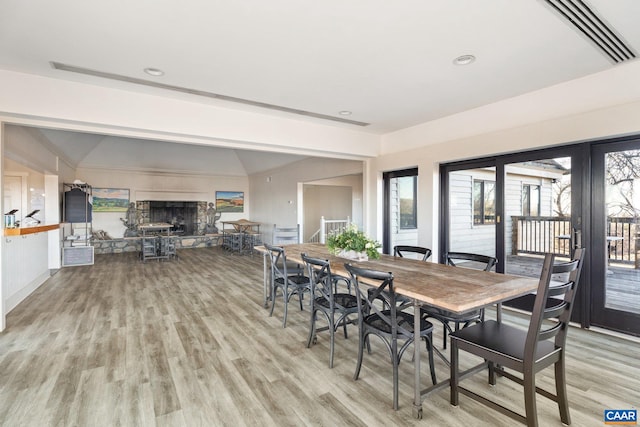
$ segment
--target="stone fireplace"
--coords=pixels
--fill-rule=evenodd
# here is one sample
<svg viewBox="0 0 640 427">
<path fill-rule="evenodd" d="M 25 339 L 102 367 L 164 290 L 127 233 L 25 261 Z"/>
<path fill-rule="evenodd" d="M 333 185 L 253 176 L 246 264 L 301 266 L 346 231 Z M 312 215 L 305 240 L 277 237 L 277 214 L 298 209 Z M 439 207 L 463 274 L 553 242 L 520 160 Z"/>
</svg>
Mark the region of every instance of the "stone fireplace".
<svg viewBox="0 0 640 427">
<path fill-rule="evenodd" d="M 206 220 L 206 213 L 207 203 L 203 201 L 138 201 L 135 206 L 142 215 L 143 223 L 168 223 L 173 225 L 171 232 L 176 235 L 191 236 L 202 234 Z"/>
</svg>

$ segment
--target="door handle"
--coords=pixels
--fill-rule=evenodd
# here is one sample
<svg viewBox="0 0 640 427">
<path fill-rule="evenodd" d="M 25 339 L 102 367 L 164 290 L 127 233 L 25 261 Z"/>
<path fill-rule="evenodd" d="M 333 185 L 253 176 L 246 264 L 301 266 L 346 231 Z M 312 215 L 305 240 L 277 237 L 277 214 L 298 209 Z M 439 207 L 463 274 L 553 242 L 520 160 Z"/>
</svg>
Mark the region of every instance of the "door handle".
<svg viewBox="0 0 640 427">
<path fill-rule="evenodd" d="M 575 228 L 574 226 L 573 230 L 572 243 L 572 247 L 573 249 L 577 249 L 582 247 L 581 240 L 581 229 Z"/>
</svg>

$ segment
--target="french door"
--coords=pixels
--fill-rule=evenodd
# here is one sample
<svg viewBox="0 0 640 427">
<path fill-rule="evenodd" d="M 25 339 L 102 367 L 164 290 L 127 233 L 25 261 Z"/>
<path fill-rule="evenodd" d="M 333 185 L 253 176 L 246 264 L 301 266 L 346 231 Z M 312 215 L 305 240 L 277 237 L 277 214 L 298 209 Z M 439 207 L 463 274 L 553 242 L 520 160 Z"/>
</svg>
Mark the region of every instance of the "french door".
<svg viewBox="0 0 640 427">
<path fill-rule="evenodd" d="M 610 143 L 593 145 L 591 152 L 592 156 L 592 183 L 593 187 L 591 209 L 592 223 L 591 272 L 591 324 L 640 336 L 640 139 L 629 139 Z"/>
<path fill-rule="evenodd" d="M 448 251 L 472 252 L 496 257 L 498 261 L 496 272 L 540 277 L 544 254 L 550 252 L 555 253 L 558 259 L 569 259 L 575 248 L 583 244 L 584 237 L 582 212 L 583 176 L 573 170 L 582 170 L 583 156 L 578 146 L 570 146 L 561 148 L 536 151 L 444 165 L 441 170 L 441 182 L 445 199 L 442 212 L 441 257 Z M 524 309 L 531 309 L 533 297 L 528 296 L 513 301 L 509 304 Z M 574 321 L 580 320 L 581 310 L 574 308 Z"/>
</svg>

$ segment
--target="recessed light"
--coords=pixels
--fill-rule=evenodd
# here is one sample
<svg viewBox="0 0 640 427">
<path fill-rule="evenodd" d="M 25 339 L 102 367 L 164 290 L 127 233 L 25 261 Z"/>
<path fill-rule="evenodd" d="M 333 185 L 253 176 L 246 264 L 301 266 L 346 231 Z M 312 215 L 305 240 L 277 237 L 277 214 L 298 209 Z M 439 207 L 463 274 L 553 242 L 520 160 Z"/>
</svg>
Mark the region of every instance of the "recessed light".
<svg viewBox="0 0 640 427">
<path fill-rule="evenodd" d="M 164 71 L 161 70 L 156 68 L 145 68 L 144 71 L 147 74 L 157 77 L 162 76 L 164 75 Z"/>
<path fill-rule="evenodd" d="M 475 56 L 471 55 L 461 55 L 453 60 L 454 65 L 468 65 L 472 63 L 476 60 Z"/>
<path fill-rule="evenodd" d="M 343 110 L 339 112 L 340 115 L 344 115 L 347 116 L 352 114 L 352 112 L 347 110 Z"/>
</svg>

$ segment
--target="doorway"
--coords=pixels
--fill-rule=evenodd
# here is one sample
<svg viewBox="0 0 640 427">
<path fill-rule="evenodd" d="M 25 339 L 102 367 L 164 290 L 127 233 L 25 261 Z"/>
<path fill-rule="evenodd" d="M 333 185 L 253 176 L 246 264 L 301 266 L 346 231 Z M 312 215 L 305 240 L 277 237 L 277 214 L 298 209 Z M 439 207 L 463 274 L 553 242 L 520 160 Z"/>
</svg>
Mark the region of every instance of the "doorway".
<svg viewBox="0 0 640 427">
<path fill-rule="evenodd" d="M 384 254 L 391 254 L 395 245 L 407 245 L 414 246 L 418 245 L 417 200 L 418 190 L 417 186 L 418 168 L 407 169 L 388 172 L 383 173 L 384 199 L 383 230 L 383 239 L 382 248 Z"/>
<path fill-rule="evenodd" d="M 551 252 L 555 254 L 558 260 L 568 260 L 576 247 L 583 244 L 582 192 L 584 175 L 572 173 L 573 168 L 583 163 L 583 154 L 577 145 L 449 164 L 441 166 L 441 182 L 444 198 L 443 205 L 440 262 L 444 262 L 446 252 L 453 251 L 468 252 L 491 256 L 497 259 L 496 272 L 536 277 L 540 276 L 544 254 Z M 507 305 L 531 310 L 533 295 L 510 301 Z M 573 316 L 573 321 L 580 321 L 582 311 L 576 306 Z"/>
</svg>

